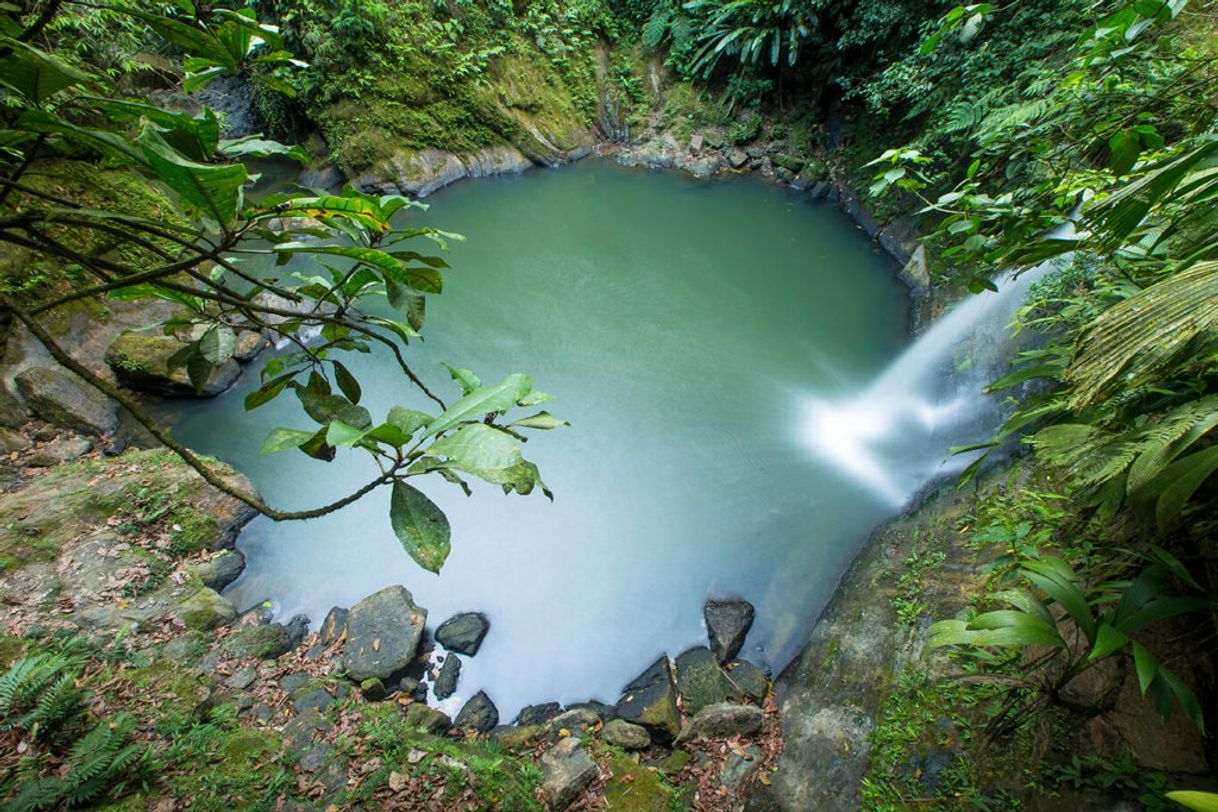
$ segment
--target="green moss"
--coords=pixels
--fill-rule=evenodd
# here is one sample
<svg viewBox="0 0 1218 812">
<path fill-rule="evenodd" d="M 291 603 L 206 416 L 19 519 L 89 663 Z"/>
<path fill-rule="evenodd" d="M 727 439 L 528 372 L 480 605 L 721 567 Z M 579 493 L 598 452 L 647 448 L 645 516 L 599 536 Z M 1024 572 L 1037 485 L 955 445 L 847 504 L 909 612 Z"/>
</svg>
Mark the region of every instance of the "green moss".
<svg viewBox="0 0 1218 812">
<path fill-rule="evenodd" d="M 18 637 L 7 634 L 0 634 L 0 668 L 6 668 L 14 662 L 24 651 L 26 647 L 25 641 Z"/>
<path fill-rule="evenodd" d="M 137 695 L 148 698 L 145 707 L 159 730 L 167 732 L 177 731 L 190 725 L 206 707 L 211 691 L 207 677 L 202 671 L 167 660 L 163 660 L 142 668 L 121 672 L 122 679 L 128 682 Z"/>
<path fill-rule="evenodd" d="M 663 784 L 658 775 L 625 755 L 611 759 L 609 765 L 612 775 L 605 787 L 605 796 L 606 808 L 618 812 L 667 812 L 671 809 L 673 795 L 671 790 Z"/>
</svg>

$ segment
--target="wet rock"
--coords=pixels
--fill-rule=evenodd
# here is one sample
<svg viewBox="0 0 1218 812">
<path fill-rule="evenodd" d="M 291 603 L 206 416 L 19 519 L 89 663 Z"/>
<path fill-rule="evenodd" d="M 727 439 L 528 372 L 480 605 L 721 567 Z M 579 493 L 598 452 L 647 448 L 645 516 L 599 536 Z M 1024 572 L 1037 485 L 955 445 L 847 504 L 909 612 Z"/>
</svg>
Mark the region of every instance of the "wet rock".
<svg viewBox="0 0 1218 812">
<path fill-rule="evenodd" d="M 287 637 L 287 650 L 293 649 L 300 645 L 308 633 L 309 623 L 307 615 L 299 614 L 292 617 L 286 625 L 285 630 Z"/>
<path fill-rule="evenodd" d="M 321 688 L 314 688 L 303 693 L 294 700 L 293 707 L 298 714 L 311 710 L 324 713 L 334 702 L 334 697 L 328 692 Z"/>
<path fill-rule="evenodd" d="M 347 621 L 347 638 L 343 661 L 349 676 L 358 682 L 373 677 L 387 680 L 407 666 L 416 656 L 426 623 L 427 611 L 415 604 L 409 591 L 398 585 L 381 590 L 358 603 L 350 609 Z"/>
<path fill-rule="evenodd" d="M 650 735 L 646 728 L 620 719 L 614 719 L 607 723 L 602 730 L 602 737 L 606 743 L 620 747 L 625 750 L 642 750 L 650 746 Z"/>
<path fill-rule="evenodd" d="M 931 281 L 924 245 L 919 244 L 912 253 L 909 260 L 903 268 L 900 274 L 902 280 L 912 289 L 916 291 L 924 291 L 930 289 Z"/>
<path fill-rule="evenodd" d="M 416 678 L 407 676 L 402 678 L 398 684 L 398 691 L 410 697 L 416 702 L 425 702 L 428 691 L 428 686 L 420 680 Z"/>
<path fill-rule="evenodd" d="M 256 626 L 269 624 L 274 620 L 274 612 L 273 605 L 269 602 L 262 602 L 246 610 L 238 617 L 237 624 L 241 626 Z"/>
<path fill-rule="evenodd" d="M 543 787 L 552 810 L 563 810 L 573 803 L 595 779 L 598 773 L 596 764 L 583 749 L 577 738 L 566 738 L 542 755 L 540 762 L 543 778 Z"/>
<path fill-rule="evenodd" d="M 676 659 L 676 682 L 677 692 L 681 696 L 686 713 L 693 714 L 710 705 L 723 702 L 733 697 L 736 692 L 735 687 L 729 677 L 720 667 L 710 649 L 703 647 L 696 647 L 685 652 Z"/>
<path fill-rule="evenodd" d="M 0 454 L 8 455 L 14 452 L 19 452 L 24 451 L 30 448 L 32 444 L 30 440 L 22 434 L 7 428 L 0 426 Z"/>
<path fill-rule="evenodd" d="M 769 681 L 764 671 L 752 663 L 742 660 L 734 660 L 726 665 L 729 678 L 742 698 L 746 698 L 758 704 L 762 704 L 767 696 L 769 688 Z"/>
<path fill-rule="evenodd" d="M 233 358 L 239 362 L 246 363 L 253 360 L 265 349 L 269 346 L 269 341 L 259 332 L 248 330 L 239 330 L 236 336 L 236 342 L 233 353 Z"/>
<path fill-rule="evenodd" d="M 455 727 L 475 730 L 481 733 L 487 733 L 499 723 L 499 715 L 496 707 L 484 691 L 479 691 L 462 707 L 453 723 Z"/>
<path fill-rule="evenodd" d="M 222 646 L 225 653 L 237 659 L 275 659 L 292 649 L 299 639 L 289 627 L 278 623 L 269 624 L 244 628 L 229 637 Z"/>
<path fill-rule="evenodd" d="M 73 461 L 92 450 L 93 446 L 92 442 L 86 439 L 74 437 L 53 440 L 30 457 L 25 463 L 30 467 L 49 467 Z"/>
<path fill-rule="evenodd" d="M 561 714 L 562 710 L 561 705 L 555 701 L 541 704 L 525 706 L 518 714 L 517 723 L 523 726 L 538 725 L 544 725 L 557 716 Z"/>
<path fill-rule="evenodd" d="M 437 699 L 443 700 L 455 693 L 460 674 L 461 664 L 459 657 L 454 654 L 451 654 L 444 659 L 433 685 L 433 690 Z"/>
<path fill-rule="evenodd" d="M 185 366 L 170 370 L 170 360 L 189 345 L 175 337 L 129 333 L 124 333 L 115 338 L 108 347 L 105 359 L 119 381 L 129 388 L 155 394 L 176 397 L 215 396 L 229 389 L 241 374 L 241 366 L 231 358 L 219 367 L 212 370 L 201 390 L 197 390 L 190 379 Z"/>
<path fill-rule="evenodd" d="M 662 743 L 672 740 L 680 730 L 680 719 L 669 661 L 666 656 L 662 656 L 624 689 L 622 698 L 616 706 L 616 715 L 620 718 L 647 728 L 654 739 Z"/>
<path fill-rule="evenodd" d="M 727 159 L 732 168 L 739 169 L 743 167 L 748 162 L 749 157 L 745 151 L 738 149 L 732 149 L 727 154 Z"/>
<path fill-rule="evenodd" d="M 70 373 L 41 367 L 33 367 L 23 371 L 13 380 L 31 410 L 47 422 L 95 435 L 109 434 L 118 427 L 117 404 Z"/>
<path fill-rule="evenodd" d="M 578 710 L 587 710 L 597 715 L 601 722 L 606 722 L 616 717 L 616 710 L 613 706 L 598 700 L 590 700 L 586 702 L 569 705 L 566 709 L 567 711 Z"/>
<path fill-rule="evenodd" d="M 710 649 L 719 663 L 725 663 L 736 656 L 740 650 L 754 618 L 754 607 L 743 599 L 725 600 L 708 600 L 704 605 L 704 616 L 710 644 Z"/>
<path fill-rule="evenodd" d="M 738 735 L 751 735 L 760 731 L 764 721 L 764 712 L 756 706 L 730 703 L 720 703 L 708 707 L 696 714 L 677 739 L 677 743 L 708 738 L 726 738 Z"/>
<path fill-rule="evenodd" d="M 348 610 L 340 607 L 333 607 L 327 614 L 319 631 L 319 636 L 322 643 L 326 645 L 331 645 L 342 639 L 347 630 Z"/>
<path fill-rule="evenodd" d="M 435 640 L 450 651 L 472 656 L 476 654 L 489 629 L 489 622 L 483 613 L 461 613 L 445 621 L 435 632 Z"/>
<path fill-rule="evenodd" d="M 237 579 L 243 571 L 246 564 L 244 555 L 236 550 L 229 550 L 198 564 L 192 572 L 205 586 L 217 591 L 222 590 Z"/>
<path fill-rule="evenodd" d="M 203 587 L 176 607 L 174 614 L 188 629 L 200 631 L 212 630 L 231 623 L 236 617 L 236 609 L 228 600 L 210 588 Z"/>
<path fill-rule="evenodd" d="M 406 710 L 405 725 L 414 730 L 423 730 L 428 733 L 439 735 L 445 732 L 453 726 L 452 720 L 445 713 L 420 703 L 411 704 Z"/>
<path fill-rule="evenodd" d="M 257 680 L 257 669 L 253 666 L 246 666 L 234 673 L 225 680 L 225 685 L 238 690 L 246 690 Z"/>
<path fill-rule="evenodd" d="M 344 178 L 342 173 L 336 165 L 329 160 L 314 163 L 302 170 L 298 181 L 301 186 L 325 190 L 334 190 L 342 185 Z"/>
</svg>

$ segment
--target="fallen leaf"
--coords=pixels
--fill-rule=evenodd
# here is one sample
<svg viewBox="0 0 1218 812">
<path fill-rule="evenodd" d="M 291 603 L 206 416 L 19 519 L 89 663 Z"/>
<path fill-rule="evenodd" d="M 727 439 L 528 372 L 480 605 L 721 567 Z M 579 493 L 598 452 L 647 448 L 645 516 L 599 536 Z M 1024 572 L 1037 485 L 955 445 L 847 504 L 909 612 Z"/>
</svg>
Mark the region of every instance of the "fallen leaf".
<svg viewBox="0 0 1218 812">
<path fill-rule="evenodd" d="M 394 771 L 390 773 L 388 780 L 388 785 L 391 791 L 395 792 L 399 792 L 407 785 L 407 778 L 397 771 Z"/>
</svg>

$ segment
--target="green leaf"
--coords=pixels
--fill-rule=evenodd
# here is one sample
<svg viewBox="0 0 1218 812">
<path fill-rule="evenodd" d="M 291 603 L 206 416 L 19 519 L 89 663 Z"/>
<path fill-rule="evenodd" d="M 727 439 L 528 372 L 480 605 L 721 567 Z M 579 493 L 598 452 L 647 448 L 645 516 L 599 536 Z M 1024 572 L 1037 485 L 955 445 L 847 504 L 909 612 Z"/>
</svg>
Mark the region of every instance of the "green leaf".
<svg viewBox="0 0 1218 812">
<path fill-rule="evenodd" d="M 352 446 L 364 437 L 367 432 L 349 425 L 340 420 L 334 420 L 329 424 L 326 434 L 326 443 L 332 447 L 345 446 Z"/>
<path fill-rule="evenodd" d="M 171 148 L 149 125 L 141 134 L 138 140 L 144 151 L 144 155 L 157 177 L 177 193 L 186 207 L 192 209 L 222 225 L 228 223 L 235 217 L 241 206 L 244 185 L 249 177 L 243 164 L 209 165 L 190 161 Z"/>
<path fill-rule="evenodd" d="M 1109 166 L 1117 177 L 1127 175 L 1135 164 L 1141 152 L 1140 141 L 1136 134 L 1125 131 L 1120 131 L 1109 139 L 1109 145 L 1110 151 Z"/>
<path fill-rule="evenodd" d="M 1045 645 L 1057 647 L 1065 647 L 1065 643 L 1060 636 L 1055 625 L 1037 616 L 1016 610 L 998 610 L 979 615 L 968 624 L 968 630 L 1001 630 L 1004 635 L 978 635 L 978 645 Z M 979 642 L 983 640 L 994 641 L 989 643 Z"/>
<path fill-rule="evenodd" d="M 1158 672 L 1159 665 L 1158 661 L 1146 648 L 1136 641 L 1132 641 L 1132 647 L 1133 657 L 1141 694 L 1145 695 L 1148 688 Z"/>
<path fill-rule="evenodd" d="M 534 487 L 539 485 L 547 496 L 553 497 L 540 478 L 536 466 L 523 458 L 516 440 L 502 430 L 480 423 L 471 423 L 436 441 L 427 450 L 428 457 L 446 460 L 446 466 L 478 477 L 490 483 L 501 485 L 506 493 L 514 492 L 524 495 L 531 493 Z"/>
<path fill-rule="evenodd" d="M 432 423 L 433 417 L 423 412 L 399 406 L 394 406 L 388 411 L 387 421 L 408 436 L 412 435 L 420 429 Z"/>
<path fill-rule="evenodd" d="M 18 92 L 36 104 L 40 104 L 55 93 L 68 87 L 89 81 L 95 77 L 74 67 L 64 60 L 21 41 L 10 37 L 0 37 L 0 45 L 11 52 L 0 61 L 0 82 Z"/>
<path fill-rule="evenodd" d="M 482 386 L 482 382 L 475 373 L 467 369 L 454 367 L 444 362 L 438 362 L 438 364 L 448 370 L 452 379 L 456 381 L 461 390 L 463 395 L 467 395 Z"/>
<path fill-rule="evenodd" d="M 234 331 L 226 325 L 211 326 L 199 340 L 199 351 L 213 367 L 220 367 L 231 359 L 236 347 L 236 336 Z"/>
<path fill-rule="evenodd" d="M 1171 671 L 1165 667 L 1161 666 L 1158 673 L 1158 680 L 1164 681 L 1174 695 L 1182 710 L 1203 735 L 1205 731 L 1204 716 L 1199 703 L 1191 689 Z"/>
<path fill-rule="evenodd" d="M 496 384 L 476 389 L 453 404 L 429 426 L 424 437 L 432 436 L 455 426 L 463 421 L 482 418 L 486 413 L 503 411 L 513 406 L 528 395 L 532 388 L 532 380 L 529 376 L 519 373 L 512 373 Z"/>
<path fill-rule="evenodd" d="M 1125 647 L 1131 641 L 1125 634 L 1106 623 L 1099 623 L 1097 630 L 1096 641 L 1088 657 L 1089 660 L 1096 660 L 1107 656 Z"/>
<path fill-rule="evenodd" d="M 250 157 L 263 158 L 274 156 L 284 156 L 295 160 L 302 164 L 308 164 L 310 158 L 308 152 L 300 145 L 287 145 L 255 135 L 251 135 L 241 138 L 220 140 L 218 144 L 219 151 L 227 157 L 232 158 Z"/>
<path fill-rule="evenodd" d="M 1167 798 L 1194 812 L 1218 812 L 1218 794 L 1203 791 L 1176 790 L 1165 793 Z"/>
<path fill-rule="evenodd" d="M 273 429 L 267 436 L 262 445 L 260 451 L 260 455 L 266 455 L 289 449 L 300 447 L 314 436 L 314 432 L 296 430 L 282 427 Z"/>
<path fill-rule="evenodd" d="M 79 126 L 51 113 L 39 110 L 31 110 L 22 114 L 15 124 L 16 129 L 39 134 L 58 135 L 69 141 L 100 153 L 104 156 L 113 156 L 142 165 L 148 164 L 142 153 L 129 141 L 118 133 L 99 129 Z"/>
<path fill-rule="evenodd" d="M 366 429 L 372 426 L 371 416 L 367 410 L 353 404 L 344 397 L 316 392 L 298 388 L 297 394 L 307 414 L 320 424 L 327 425 L 336 419 L 360 429 Z"/>
<path fill-rule="evenodd" d="M 1073 572 L 1065 562 L 1050 555 L 1037 561 L 1026 561 L 1021 564 L 1021 569 L 1025 575 L 1062 606 L 1087 637 L 1090 642 L 1095 640 L 1095 620 L 1085 597 L 1073 581 Z"/>
<path fill-rule="evenodd" d="M 512 422 L 509 426 L 544 430 L 548 430 L 571 425 L 568 421 L 562 420 L 557 418 L 545 411 L 542 411 L 534 415 Z"/>
<path fill-rule="evenodd" d="M 436 505 L 421 492 L 399 479 L 393 482 L 390 507 L 391 525 L 402 546 L 415 562 L 428 571 L 438 574 L 450 551 L 450 526 L 446 516 Z"/>
<path fill-rule="evenodd" d="M 341 392 L 354 404 L 358 404 L 362 395 L 362 391 L 359 382 L 349 371 L 344 365 L 337 361 L 332 361 L 336 382 Z"/>
<path fill-rule="evenodd" d="M 1170 483 L 1165 487 L 1156 504 L 1156 519 L 1161 529 L 1165 528 L 1206 480 L 1218 469 L 1218 444 L 1179 459 L 1167 467 L 1160 476 Z"/>
</svg>

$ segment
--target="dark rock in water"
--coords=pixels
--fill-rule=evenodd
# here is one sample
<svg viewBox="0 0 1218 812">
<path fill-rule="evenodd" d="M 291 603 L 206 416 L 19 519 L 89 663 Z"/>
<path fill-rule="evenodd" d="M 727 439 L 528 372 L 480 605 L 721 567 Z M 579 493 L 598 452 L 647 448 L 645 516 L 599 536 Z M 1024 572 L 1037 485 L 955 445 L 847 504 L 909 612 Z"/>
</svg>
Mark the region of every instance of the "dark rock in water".
<svg viewBox="0 0 1218 812">
<path fill-rule="evenodd" d="M 437 699 L 443 700 L 455 693 L 461 671 L 461 662 L 458 656 L 450 653 L 445 659 L 439 670 L 433 685 L 433 690 Z"/>
<path fill-rule="evenodd" d="M 763 703 L 769 689 L 769 681 L 765 673 L 757 666 L 747 661 L 741 660 L 732 660 L 726 667 L 730 679 L 738 691 L 739 695 L 759 704 Z"/>
<path fill-rule="evenodd" d="M 710 649 L 703 647 L 696 647 L 685 652 L 676 658 L 676 685 L 678 694 L 682 697 L 684 710 L 693 715 L 705 707 L 733 698 L 736 692 L 735 687 L 725 672 L 720 667 Z"/>
<path fill-rule="evenodd" d="M 669 662 L 666 656 L 662 656 L 638 677 L 626 686 L 623 697 L 616 706 L 616 715 L 620 718 L 647 728 L 655 740 L 665 743 L 672 740 L 680 730 L 680 717 Z"/>
<path fill-rule="evenodd" d="M 426 701 L 428 690 L 427 684 L 414 677 L 406 676 L 401 679 L 398 684 L 398 690 L 402 693 L 410 697 L 417 703 L 421 703 Z"/>
<path fill-rule="evenodd" d="M 410 592 L 401 585 L 386 588 L 364 599 L 350 609 L 347 621 L 347 638 L 343 661 L 349 676 L 354 680 L 361 681 L 375 677 L 386 681 L 407 666 L 417 654 L 428 612 L 414 603 Z"/>
<path fill-rule="evenodd" d="M 327 614 L 319 631 L 319 636 L 322 643 L 326 645 L 330 645 L 340 640 L 347 629 L 348 610 L 340 607 L 333 607 Z"/>
<path fill-rule="evenodd" d="M 521 709 L 517 718 L 517 723 L 522 726 L 542 725 L 548 722 L 562 712 L 561 704 L 555 702 L 527 706 Z"/>
<path fill-rule="evenodd" d="M 596 714 L 601 722 L 607 722 L 616 717 L 616 710 L 613 706 L 595 699 L 586 702 L 573 704 L 567 707 L 566 711 L 579 710 L 588 710 Z"/>
<path fill-rule="evenodd" d="M 15 384 L 31 410 L 47 422 L 95 435 L 109 434 L 118 427 L 117 404 L 73 375 L 62 371 L 32 366 L 14 377 Z"/>
<path fill-rule="evenodd" d="M 285 626 L 286 642 L 287 647 L 285 651 L 293 649 L 300 645 L 308 633 L 309 621 L 307 615 L 299 614 L 292 617 Z"/>
<path fill-rule="evenodd" d="M 620 719 L 615 719 L 605 724 L 602 733 L 602 737 L 606 743 L 620 747 L 625 750 L 643 750 L 650 746 L 650 735 L 646 728 Z"/>
<path fill-rule="evenodd" d="M 415 703 L 406 708 L 405 723 L 412 730 L 420 730 L 433 734 L 442 734 L 452 727 L 453 723 L 447 715 L 440 711 L 423 704 Z"/>
<path fill-rule="evenodd" d="M 597 777 L 598 771 L 596 763 L 584 750 L 578 738 L 566 738 L 542 755 L 540 762 L 543 778 L 543 788 L 549 801 L 550 808 L 554 810 L 565 810 Z"/>
<path fill-rule="evenodd" d="M 742 598 L 728 601 L 708 600 L 704 606 L 704 618 L 706 623 L 711 650 L 719 663 L 725 663 L 735 657 L 739 652 L 754 618 L 754 607 Z"/>
<path fill-rule="evenodd" d="M 480 691 L 463 705 L 454 722 L 454 727 L 471 729 L 483 733 L 489 732 L 499 723 L 499 715 L 496 707 L 484 691 Z"/>
<path fill-rule="evenodd" d="M 450 651 L 472 656 L 476 654 L 489 629 L 489 621 L 482 613 L 461 613 L 442 623 L 435 633 L 435 640 Z"/>
<path fill-rule="evenodd" d="M 246 565 L 245 559 L 242 553 L 234 549 L 220 554 L 198 565 L 193 571 L 204 585 L 215 590 L 220 591 L 237 579 L 243 571 Z"/>
<path fill-rule="evenodd" d="M 760 731 L 764 721 L 764 712 L 756 706 L 730 703 L 720 703 L 708 707 L 697 713 L 677 738 L 677 743 L 708 738 L 727 738 L 738 735 L 751 735 Z"/>
<path fill-rule="evenodd" d="M 262 602 L 243 612 L 238 618 L 236 622 L 237 626 L 253 626 L 266 625 L 272 622 L 274 618 L 274 611 L 272 605 L 268 602 Z"/>
</svg>

